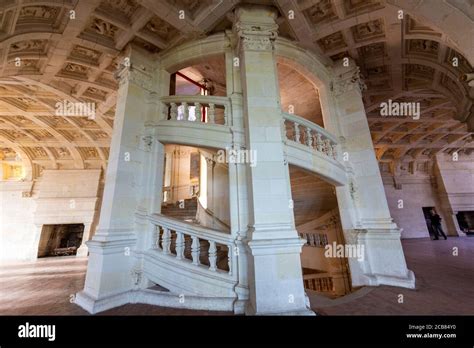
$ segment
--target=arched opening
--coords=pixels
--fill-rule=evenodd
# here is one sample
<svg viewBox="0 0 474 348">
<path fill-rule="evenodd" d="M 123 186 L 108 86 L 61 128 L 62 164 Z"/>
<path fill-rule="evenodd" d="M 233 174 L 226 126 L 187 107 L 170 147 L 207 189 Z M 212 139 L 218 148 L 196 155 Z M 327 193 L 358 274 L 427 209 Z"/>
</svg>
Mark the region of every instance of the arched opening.
<svg viewBox="0 0 474 348">
<path fill-rule="evenodd" d="M 315 174 L 290 164 L 290 175 L 292 196 L 294 203 L 294 214 L 296 229 L 301 237 L 306 240 L 302 250 L 301 257 L 304 284 L 306 291 L 310 294 L 315 292 L 319 295 L 334 298 L 346 295 L 352 291 L 348 261 L 345 255 L 340 255 L 334 252 L 338 248 L 344 248 L 345 242 L 341 226 L 337 200 L 334 186 L 323 180 Z"/>
<path fill-rule="evenodd" d="M 218 124 L 225 124 L 225 106 L 217 103 L 210 102 L 198 97 L 207 96 L 211 96 L 222 97 L 227 95 L 226 90 L 226 80 L 225 57 L 222 55 L 209 56 L 204 62 L 198 62 L 175 71 L 170 74 L 169 97 L 175 96 L 177 98 L 171 98 L 167 110 L 167 119 Z"/>
<path fill-rule="evenodd" d="M 230 228 L 229 185 L 228 162 L 229 158 L 225 150 L 210 149 L 171 144 L 166 144 L 165 149 L 165 160 L 163 182 L 163 203 L 161 209 L 163 215 L 175 218 L 189 223 L 198 224 L 202 226 L 228 232 Z"/>
<path fill-rule="evenodd" d="M 279 83 L 280 97 L 282 111 L 291 114 L 295 114 L 324 128 L 321 106 L 319 98 L 319 93 L 316 87 L 303 75 L 295 69 L 288 65 L 280 62 L 277 65 Z"/>
</svg>

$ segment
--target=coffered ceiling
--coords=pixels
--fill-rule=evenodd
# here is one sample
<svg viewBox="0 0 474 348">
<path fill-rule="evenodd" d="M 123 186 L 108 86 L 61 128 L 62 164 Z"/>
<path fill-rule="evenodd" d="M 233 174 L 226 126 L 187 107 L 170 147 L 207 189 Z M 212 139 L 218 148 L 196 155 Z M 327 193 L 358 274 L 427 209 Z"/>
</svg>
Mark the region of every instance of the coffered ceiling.
<svg viewBox="0 0 474 348">
<path fill-rule="evenodd" d="M 472 103 L 467 84 L 459 81 L 459 75 L 472 71 L 472 66 L 461 53 L 460 44 L 456 45 L 447 35 L 408 13 L 400 21 L 396 0 L 278 0 L 272 1 L 204 0 L 2 0 L 0 6 L 0 161 L 29 161 L 36 177 L 45 168 L 105 168 L 113 128 L 117 86 L 113 77 L 122 51 L 131 42 L 154 54 L 185 41 L 231 27 L 234 7 L 241 2 L 273 5 L 280 10 L 280 35 L 296 40 L 328 62 L 351 56 L 360 66 L 368 88 L 364 93 L 364 101 L 379 162 L 424 162 L 441 152 L 470 152 L 474 147 L 473 136 L 462 121 L 468 116 Z M 380 117 L 380 103 L 388 100 L 404 102 L 420 102 L 422 116 L 417 120 L 401 117 Z M 65 100 L 72 102 L 88 102 L 96 104 L 95 118 L 55 116 L 55 104 Z M 306 83 L 286 70 L 280 74 L 304 87 Z M 204 77 L 217 80 L 216 74 L 207 73 L 204 67 L 194 67 Z M 462 4 L 464 15 L 474 19 L 472 6 Z M 458 58 L 459 67 L 453 67 L 452 58 Z M 182 9 L 186 15 L 183 20 L 177 15 Z M 304 105 L 313 105 L 313 99 Z"/>
</svg>

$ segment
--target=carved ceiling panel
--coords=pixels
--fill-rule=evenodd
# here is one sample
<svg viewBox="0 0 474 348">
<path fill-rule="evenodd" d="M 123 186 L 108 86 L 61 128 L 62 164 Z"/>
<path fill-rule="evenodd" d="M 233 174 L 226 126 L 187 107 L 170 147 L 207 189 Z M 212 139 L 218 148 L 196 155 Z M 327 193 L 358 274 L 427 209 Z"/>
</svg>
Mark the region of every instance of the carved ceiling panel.
<svg viewBox="0 0 474 348">
<path fill-rule="evenodd" d="M 61 161 L 61 168 L 97 168 L 106 166 L 114 120 L 116 93 L 118 86 L 113 74 L 118 68 L 121 53 L 128 43 L 132 43 L 153 54 L 193 38 L 232 28 L 233 8 L 240 1 L 198 0 L 111 0 L 83 1 L 70 0 L 22 1 L 5 0 L 0 2 L 0 117 L 0 156 L 21 152 L 30 159 L 37 174 L 44 168 L 56 168 Z M 375 147 L 381 161 L 404 161 L 426 159 L 440 151 L 448 153 L 458 150 L 464 154 L 474 147 L 471 135 L 465 126 L 454 118 L 463 113 L 467 98 L 467 84 L 459 81 L 460 74 L 474 71 L 470 63 L 456 50 L 448 38 L 418 18 L 413 18 L 407 13 L 402 21 L 393 20 L 394 12 L 390 1 L 380 0 L 254 0 L 246 2 L 272 4 L 280 9 L 279 23 L 281 36 L 298 40 L 307 36 L 306 46 L 336 62 L 346 57 L 352 57 L 360 67 L 368 88 L 363 94 Z M 420 103 L 422 114 L 419 121 L 404 118 L 388 119 L 380 116 L 380 103 L 388 100 Z M 93 103 L 97 110 L 96 118 L 59 116 L 56 111 L 56 103 L 65 101 Z M 199 74 L 214 81 L 222 92 L 225 81 L 212 62 L 194 67 Z M 175 18 L 182 9 L 186 15 L 182 23 Z M 294 9 L 296 20 L 290 21 L 287 12 Z M 296 77 L 290 74 L 286 78 L 298 84 Z M 71 18 L 71 10 L 75 11 L 76 18 Z M 288 2 L 291 7 L 283 9 Z M 297 16 L 304 16 L 300 22 Z"/>
</svg>

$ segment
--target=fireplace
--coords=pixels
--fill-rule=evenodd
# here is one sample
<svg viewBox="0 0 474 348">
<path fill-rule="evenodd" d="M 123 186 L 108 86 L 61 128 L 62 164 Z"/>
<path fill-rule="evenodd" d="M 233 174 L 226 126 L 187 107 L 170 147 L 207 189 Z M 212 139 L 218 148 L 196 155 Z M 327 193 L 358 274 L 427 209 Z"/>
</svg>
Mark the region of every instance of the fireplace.
<svg viewBox="0 0 474 348">
<path fill-rule="evenodd" d="M 58 224 L 56 225 L 43 225 L 38 250 L 38 257 L 65 256 L 76 255 L 77 250 L 80 246 L 83 238 L 84 226 L 83 224 Z"/>
</svg>

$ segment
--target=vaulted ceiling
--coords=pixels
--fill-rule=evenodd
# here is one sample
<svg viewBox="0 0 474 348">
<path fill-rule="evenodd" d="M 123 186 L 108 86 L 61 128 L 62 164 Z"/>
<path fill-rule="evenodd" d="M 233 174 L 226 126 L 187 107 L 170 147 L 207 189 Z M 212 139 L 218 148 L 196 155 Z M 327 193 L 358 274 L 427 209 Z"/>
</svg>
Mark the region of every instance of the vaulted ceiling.
<svg viewBox="0 0 474 348">
<path fill-rule="evenodd" d="M 394 0 L 277 0 L 273 1 L 167 0 L 2 0 L 0 4 L 0 160 L 12 162 L 29 160 L 36 178 L 44 168 L 105 168 L 113 128 L 117 86 L 113 76 L 120 54 L 129 43 L 133 43 L 154 54 L 187 40 L 231 28 L 234 7 L 241 2 L 271 4 L 280 10 L 280 35 L 298 41 L 327 62 L 351 56 L 359 64 L 368 88 L 364 93 L 364 101 L 379 162 L 427 161 L 439 152 L 470 152 L 474 148 L 473 135 L 461 121 L 467 117 L 473 102 L 467 83 L 459 81 L 460 74 L 472 72 L 472 66 L 460 51 L 470 43 L 455 42 L 443 32 L 407 12 L 401 21 Z M 421 103 L 421 120 L 413 120 L 406 117 L 380 117 L 380 103 L 389 100 Z M 96 117 L 63 117 L 55 115 L 55 104 L 63 101 L 95 103 Z M 460 13 L 473 21 L 474 9 L 468 2 L 445 0 L 463 7 Z M 291 72 L 282 71 L 288 81 L 299 80 Z M 194 67 L 206 78 L 206 68 Z M 184 20 L 178 17 L 180 9 L 185 11 Z M 452 63 L 454 57 L 460 62 L 456 68 Z M 457 28 L 461 31 L 473 28 Z M 313 99 L 304 105 L 312 105 Z"/>
</svg>

